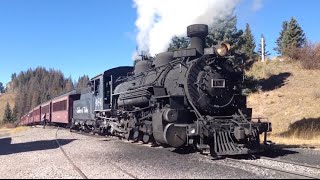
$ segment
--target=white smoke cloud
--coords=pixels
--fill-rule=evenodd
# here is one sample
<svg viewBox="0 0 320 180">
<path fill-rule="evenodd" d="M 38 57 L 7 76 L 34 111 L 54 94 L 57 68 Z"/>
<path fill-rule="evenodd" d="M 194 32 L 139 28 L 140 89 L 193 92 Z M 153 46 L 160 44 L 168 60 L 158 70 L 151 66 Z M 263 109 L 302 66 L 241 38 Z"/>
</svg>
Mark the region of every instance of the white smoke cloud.
<svg viewBox="0 0 320 180">
<path fill-rule="evenodd" d="M 132 59 L 135 60 L 139 60 L 140 58 L 139 54 L 137 53 L 139 52 L 134 52 L 132 56 Z"/>
<path fill-rule="evenodd" d="M 252 10 L 255 12 L 259 10 L 263 7 L 263 0 L 254 0 L 252 7 Z"/>
<path fill-rule="evenodd" d="M 216 20 L 230 14 L 241 0 L 134 0 L 134 6 L 137 10 L 138 17 L 135 24 L 137 28 L 138 32 L 136 39 L 139 49 L 139 51 L 149 51 L 151 55 L 153 55 L 166 50 L 173 36 L 177 35 L 178 36 L 185 35 L 187 26 L 198 23 L 211 24 Z"/>
</svg>

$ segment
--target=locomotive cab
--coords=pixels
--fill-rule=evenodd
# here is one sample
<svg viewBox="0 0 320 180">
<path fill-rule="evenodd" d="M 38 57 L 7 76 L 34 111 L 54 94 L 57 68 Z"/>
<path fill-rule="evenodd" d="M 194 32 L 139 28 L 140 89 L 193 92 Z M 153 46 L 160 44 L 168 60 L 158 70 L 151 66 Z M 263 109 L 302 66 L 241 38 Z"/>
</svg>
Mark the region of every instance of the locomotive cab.
<svg viewBox="0 0 320 180">
<path fill-rule="evenodd" d="M 105 98 L 104 95 L 105 88 L 102 86 L 104 83 L 104 79 L 102 74 L 97 76 L 93 78 L 92 78 L 91 82 L 92 86 L 93 102 L 94 106 L 93 106 L 95 111 L 103 110 L 105 105 L 106 106 L 108 105 L 102 100 Z"/>
<path fill-rule="evenodd" d="M 133 67 L 127 66 L 123 66 L 125 67 L 120 67 L 108 70 L 101 74 L 91 79 L 91 86 L 93 97 L 93 106 L 95 111 L 101 111 L 114 108 L 113 107 L 112 103 L 113 101 L 113 93 L 116 86 L 120 84 L 123 80 L 127 78 L 129 74 L 133 72 Z"/>
</svg>

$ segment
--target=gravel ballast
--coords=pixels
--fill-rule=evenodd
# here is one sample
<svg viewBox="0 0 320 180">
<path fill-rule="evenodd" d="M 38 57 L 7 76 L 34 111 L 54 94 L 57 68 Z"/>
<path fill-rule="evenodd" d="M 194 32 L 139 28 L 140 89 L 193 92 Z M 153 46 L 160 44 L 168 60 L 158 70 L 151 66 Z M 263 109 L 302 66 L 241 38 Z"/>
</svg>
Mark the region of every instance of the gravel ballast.
<svg viewBox="0 0 320 180">
<path fill-rule="evenodd" d="M 196 178 L 200 179 L 209 178 L 209 179 L 224 178 L 240 179 L 245 178 L 255 179 L 268 178 L 292 178 L 280 173 L 273 171 L 239 163 L 232 163 L 222 160 L 213 160 L 208 156 L 204 156 L 197 153 L 186 154 L 173 152 L 172 148 L 153 148 L 147 145 L 136 144 L 129 142 L 118 140 L 116 138 L 96 137 L 86 136 L 70 132 L 67 130 L 59 130 L 52 128 L 43 129 L 39 128 L 29 128 L 25 131 L 20 133 L 5 137 L 0 137 L 0 179 L 28 178 L 61 179 L 80 179 L 81 177 L 64 155 L 55 141 L 57 133 L 57 139 L 68 156 L 79 169 L 90 179 L 119 179 L 136 178 L 161 179 L 168 178 L 172 179 L 181 178 L 191 179 Z"/>
</svg>

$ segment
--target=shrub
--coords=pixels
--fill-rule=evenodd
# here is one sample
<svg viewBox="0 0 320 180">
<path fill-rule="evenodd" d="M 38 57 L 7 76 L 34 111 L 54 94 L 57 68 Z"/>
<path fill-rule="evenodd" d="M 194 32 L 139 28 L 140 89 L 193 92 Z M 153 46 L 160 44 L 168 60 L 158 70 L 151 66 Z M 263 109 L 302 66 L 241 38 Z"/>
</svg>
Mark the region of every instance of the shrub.
<svg viewBox="0 0 320 180">
<path fill-rule="evenodd" d="M 312 70 L 313 69 L 320 69 L 320 45 L 319 43 L 317 44 L 308 43 L 304 48 L 298 49 L 292 49 L 291 52 L 291 57 L 289 58 L 300 61 L 303 67 L 303 68 Z"/>
<path fill-rule="evenodd" d="M 282 135 L 286 137 L 293 137 L 305 139 L 312 139 L 319 136 L 320 134 L 320 118 L 311 118 L 307 119 L 303 119 L 296 122 L 292 124 L 290 124 L 289 129 L 288 131 L 281 134 Z"/>
</svg>

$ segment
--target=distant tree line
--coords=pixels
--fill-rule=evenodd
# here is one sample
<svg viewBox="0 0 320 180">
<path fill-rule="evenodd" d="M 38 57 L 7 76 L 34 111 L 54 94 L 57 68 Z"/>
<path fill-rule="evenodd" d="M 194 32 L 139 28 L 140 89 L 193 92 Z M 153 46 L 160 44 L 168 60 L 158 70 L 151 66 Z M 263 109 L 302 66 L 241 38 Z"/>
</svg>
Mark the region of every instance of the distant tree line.
<svg viewBox="0 0 320 180">
<path fill-rule="evenodd" d="M 220 42 L 228 42 L 232 46 L 231 53 L 236 56 L 239 56 L 245 61 L 241 62 L 247 70 L 251 68 L 254 63 L 260 60 L 263 52 L 261 48 L 264 48 L 264 54 L 265 58 L 271 54 L 267 50 L 266 40 L 263 34 L 261 36 L 263 39 L 263 46 L 260 39 L 258 47 L 256 47 L 255 38 L 253 35 L 249 24 L 247 23 L 244 30 L 237 29 L 237 17 L 232 14 L 219 20 L 216 23 L 209 25 L 209 34 L 206 39 L 206 47 L 211 47 L 216 45 Z M 290 21 L 284 21 L 282 25 L 282 29 L 278 38 L 276 41 L 276 47 L 274 50 L 282 56 L 287 57 L 290 59 L 301 61 L 304 68 L 309 69 L 320 69 L 320 44 L 313 44 L 307 43 L 306 36 L 303 30 L 295 18 L 293 16 Z M 191 41 L 186 37 L 180 37 L 174 36 L 168 49 L 170 51 L 189 47 Z M 258 81 L 246 76 L 245 79 L 246 86 L 253 90 L 257 85 Z"/>
<path fill-rule="evenodd" d="M 262 45 L 260 40 L 259 43 L 258 48 L 256 52 L 256 47 L 255 38 L 252 33 L 250 26 L 247 22 L 245 30 L 237 30 L 237 17 L 232 14 L 231 15 L 223 18 L 219 20 L 215 23 L 209 26 L 209 34 L 206 39 L 206 46 L 211 47 L 216 45 L 220 42 L 229 42 L 232 46 L 231 52 L 237 54 L 242 55 L 245 61 L 246 67 L 250 68 L 253 62 L 259 60 L 262 53 Z M 303 48 L 306 44 L 306 37 L 304 32 L 300 26 L 295 18 L 291 18 L 290 22 L 284 21 L 282 27 L 279 37 L 276 42 L 277 47 L 275 49 L 279 54 L 288 57 L 292 57 L 294 53 L 296 48 Z M 173 37 L 169 46 L 168 51 L 171 51 L 183 48 L 187 48 L 190 44 L 189 38 L 185 37 L 180 37 L 177 36 Z M 270 54 L 265 47 L 267 46 L 263 33 L 261 36 L 264 40 L 263 49 L 264 47 L 264 56 L 269 56 Z"/>
<path fill-rule="evenodd" d="M 33 108 L 59 95 L 70 91 L 77 88 L 87 87 L 89 81 L 89 77 L 85 75 L 79 78 L 77 82 L 73 82 L 71 77 L 65 77 L 63 73 L 59 70 L 50 69 L 48 70 L 42 67 L 39 67 L 33 70 L 31 69 L 21 72 L 18 75 L 14 73 L 11 77 L 10 87 L 7 91 L 17 93 L 15 101 L 15 111 L 17 111 L 17 120 Z"/>
<path fill-rule="evenodd" d="M 216 45 L 221 42 L 226 42 L 232 45 L 231 50 L 232 53 L 243 58 L 244 62 L 243 62 L 247 68 L 250 68 L 253 63 L 258 57 L 255 48 L 256 48 L 255 39 L 253 35 L 249 24 L 247 23 L 244 31 L 237 28 L 237 16 L 231 15 L 224 18 L 218 20 L 216 23 L 209 25 L 209 34 L 206 38 L 206 47 L 211 47 Z M 183 37 L 174 36 L 169 46 L 168 51 L 171 51 L 183 48 L 187 48 L 190 44 L 189 38 Z"/>
</svg>

